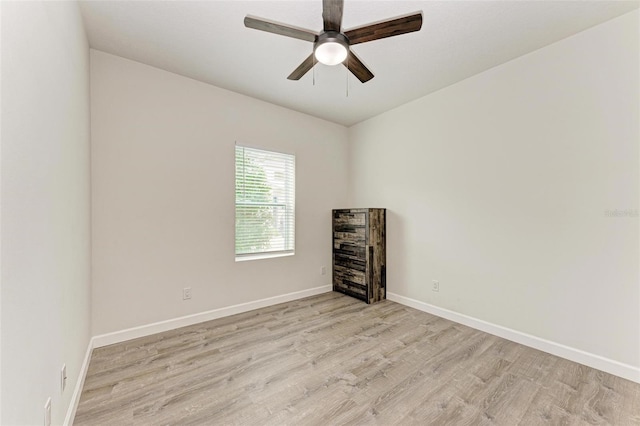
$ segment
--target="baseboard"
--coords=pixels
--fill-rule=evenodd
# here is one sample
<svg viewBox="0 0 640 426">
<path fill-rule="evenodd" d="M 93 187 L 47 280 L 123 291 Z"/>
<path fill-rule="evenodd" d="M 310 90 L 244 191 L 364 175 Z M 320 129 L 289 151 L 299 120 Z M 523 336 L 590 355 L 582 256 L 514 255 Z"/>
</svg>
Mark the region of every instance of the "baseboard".
<svg viewBox="0 0 640 426">
<path fill-rule="evenodd" d="M 79 402 L 88 368 L 92 351 L 94 347 L 92 338 L 89 342 L 82 365 L 79 372 L 71 399 L 64 422 L 64 426 L 72 426 L 73 422 Z"/>
<path fill-rule="evenodd" d="M 164 321 L 154 323 L 105 334 L 94 336 L 92 340 L 95 348 L 109 345 L 174 329 L 199 323 L 216 319 L 286 302 L 320 294 L 332 291 L 332 285 L 323 286 L 249 302 L 217 309 Z"/>
<path fill-rule="evenodd" d="M 640 384 L 640 368 L 603 357 L 531 335 L 481 320 L 410 298 L 393 293 L 387 293 L 387 298 L 392 301 L 444 318 L 499 337 L 573 361 L 617 376 Z"/>
</svg>

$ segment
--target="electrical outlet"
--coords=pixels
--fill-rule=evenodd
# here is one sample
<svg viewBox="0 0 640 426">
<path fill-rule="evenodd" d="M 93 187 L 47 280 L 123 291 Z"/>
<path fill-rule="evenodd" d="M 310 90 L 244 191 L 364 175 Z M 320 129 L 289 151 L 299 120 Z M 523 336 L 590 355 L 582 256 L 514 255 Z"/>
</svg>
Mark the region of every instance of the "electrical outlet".
<svg viewBox="0 0 640 426">
<path fill-rule="evenodd" d="M 432 283 L 432 291 L 437 292 L 439 292 L 439 287 L 440 289 L 439 283 L 440 285 L 439 281 L 435 280 L 433 280 Z"/>
<path fill-rule="evenodd" d="M 326 275 L 326 268 L 327 267 L 323 266 L 321 268 L 321 275 Z"/>
<path fill-rule="evenodd" d="M 185 287 L 187 288 L 183 288 L 183 300 L 186 300 L 191 299 L 192 296 L 191 291 L 191 287 Z"/>
<path fill-rule="evenodd" d="M 44 408 L 44 426 L 51 426 L 51 397 L 49 397 L 46 402 Z"/>
<path fill-rule="evenodd" d="M 61 381 L 61 392 L 63 392 L 65 390 L 67 378 L 66 364 L 63 364 L 62 368 L 61 369 L 61 377 L 60 375 Z"/>
</svg>

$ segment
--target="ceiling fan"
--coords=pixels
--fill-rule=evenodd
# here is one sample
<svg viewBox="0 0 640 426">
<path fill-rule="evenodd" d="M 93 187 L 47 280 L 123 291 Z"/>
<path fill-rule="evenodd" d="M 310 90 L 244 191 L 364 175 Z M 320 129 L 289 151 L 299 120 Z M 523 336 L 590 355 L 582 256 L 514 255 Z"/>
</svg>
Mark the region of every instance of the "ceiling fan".
<svg viewBox="0 0 640 426">
<path fill-rule="evenodd" d="M 335 65 L 343 63 L 363 84 L 373 78 L 373 74 L 355 54 L 349 47 L 353 45 L 412 32 L 420 30 L 422 25 L 422 11 L 395 18 L 350 29 L 345 31 L 341 29 L 344 0 L 323 0 L 323 29 L 320 33 L 247 15 L 244 20 L 245 27 L 308 41 L 314 43 L 314 52 L 308 57 L 287 77 L 291 80 L 298 80 L 308 72 L 314 66 L 317 61 L 327 65 Z"/>
</svg>

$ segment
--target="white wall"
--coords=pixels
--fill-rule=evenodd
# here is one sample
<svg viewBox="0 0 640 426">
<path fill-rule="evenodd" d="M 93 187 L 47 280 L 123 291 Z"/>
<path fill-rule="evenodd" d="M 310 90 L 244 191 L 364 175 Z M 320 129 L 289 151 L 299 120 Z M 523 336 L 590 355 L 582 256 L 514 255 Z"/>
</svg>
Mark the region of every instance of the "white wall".
<svg viewBox="0 0 640 426">
<path fill-rule="evenodd" d="M 640 366 L 639 226 L 637 217 L 605 217 L 605 210 L 639 209 L 639 119 L 638 12 L 635 11 L 478 75 L 350 128 L 350 205 L 388 207 L 388 291 L 636 367 Z M 431 279 L 440 280 L 440 293 L 431 292 Z"/>
<path fill-rule="evenodd" d="M 0 423 L 4 425 L 42 425 L 46 397 L 52 397 L 53 424 L 62 424 L 89 340 L 90 258 L 89 50 L 77 4 L 68 2 L 2 2 L 2 123 L 1 252 L 2 378 L 2 416 Z M 62 395 L 60 389 L 60 368 L 64 362 L 68 366 L 68 386 Z"/>
<path fill-rule="evenodd" d="M 330 274 L 320 276 L 320 266 L 331 266 L 331 209 L 346 205 L 347 130 L 343 127 L 167 72 L 91 49 L 92 209 L 92 330 L 95 335 L 330 284 Z M 291 257 L 235 263 L 234 252 L 234 141 L 296 154 L 296 255 Z M 182 301 L 182 288 L 192 287 L 192 300 Z"/>
</svg>

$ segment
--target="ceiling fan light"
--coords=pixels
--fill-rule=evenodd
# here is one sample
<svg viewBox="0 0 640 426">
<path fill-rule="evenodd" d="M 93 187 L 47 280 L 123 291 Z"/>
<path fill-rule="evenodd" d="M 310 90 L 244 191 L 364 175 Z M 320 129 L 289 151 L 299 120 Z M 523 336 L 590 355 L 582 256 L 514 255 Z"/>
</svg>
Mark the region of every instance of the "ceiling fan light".
<svg viewBox="0 0 640 426">
<path fill-rule="evenodd" d="M 347 57 L 348 51 L 347 47 L 343 44 L 339 42 L 333 41 L 328 41 L 317 45 L 314 53 L 317 60 L 321 63 L 332 66 L 342 63 Z"/>
</svg>

